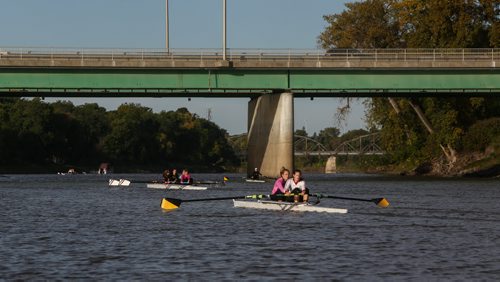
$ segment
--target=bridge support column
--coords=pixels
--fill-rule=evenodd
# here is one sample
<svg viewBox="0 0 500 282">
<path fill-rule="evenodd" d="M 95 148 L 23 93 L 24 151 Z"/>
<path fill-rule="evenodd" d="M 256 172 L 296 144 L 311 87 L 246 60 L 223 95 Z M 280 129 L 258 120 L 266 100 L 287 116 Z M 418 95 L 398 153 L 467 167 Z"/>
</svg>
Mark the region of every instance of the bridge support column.
<svg viewBox="0 0 500 282">
<path fill-rule="evenodd" d="M 250 176 L 254 169 L 258 167 L 263 176 L 274 177 L 278 176 L 281 166 L 292 170 L 294 165 L 293 154 L 294 114 L 293 93 L 283 93 L 281 94 L 266 94 L 251 100 L 248 105 L 248 138 L 247 161 L 248 161 L 247 172 Z"/>
<path fill-rule="evenodd" d="M 328 174 L 335 173 L 337 172 L 336 163 L 336 156 L 330 156 L 327 161 L 326 164 L 325 169 L 325 173 Z"/>
</svg>

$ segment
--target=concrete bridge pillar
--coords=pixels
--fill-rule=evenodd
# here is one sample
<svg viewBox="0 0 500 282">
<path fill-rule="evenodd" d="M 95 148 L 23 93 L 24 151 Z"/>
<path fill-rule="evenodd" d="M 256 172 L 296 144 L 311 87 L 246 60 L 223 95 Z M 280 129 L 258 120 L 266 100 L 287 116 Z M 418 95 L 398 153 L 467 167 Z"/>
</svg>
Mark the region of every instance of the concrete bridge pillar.
<svg viewBox="0 0 500 282">
<path fill-rule="evenodd" d="M 263 176 L 270 177 L 278 177 L 281 166 L 292 170 L 294 165 L 293 152 L 294 114 L 293 93 L 282 93 L 280 94 L 265 94 L 257 98 L 252 99 L 248 105 L 248 125 L 247 174 L 250 176 L 254 169 L 258 167 Z"/>
<path fill-rule="evenodd" d="M 335 173 L 337 172 L 336 163 L 336 156 L 330 156 L 327 161 L 325 168 L 325 173 L 328 174 Z"/>
</svg>

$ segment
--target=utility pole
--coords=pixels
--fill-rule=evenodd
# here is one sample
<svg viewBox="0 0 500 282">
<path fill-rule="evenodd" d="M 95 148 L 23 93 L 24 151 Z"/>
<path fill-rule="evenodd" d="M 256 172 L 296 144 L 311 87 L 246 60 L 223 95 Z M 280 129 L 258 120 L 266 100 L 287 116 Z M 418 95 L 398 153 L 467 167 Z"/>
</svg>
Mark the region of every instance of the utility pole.
<svg viewBox="0 0 500 282">
<path fill-rule="evenodd" d="M 225 61 L 227 58 L 226 53 L 226 49 L 227 45 L 226 38 L 227 33 L 226 30 L 226 18 L 227 14 L 226 3 L 227 5 L 226 0 L 223 0 L 223 60 Z"/>
<path fill-rule="evenodd" d="M 168 54 L 169 50 L 169 0 L 165 0 L 166 2 L 166 9 L 165 24 L 166 32 L 165 47 L 167 51 Z"/>
<path fill-rule="evenodd" d="M 210 121 L 212 120 L 212 108 L 208 108 L 207 115 L 207 120 Z"/>
</svg>

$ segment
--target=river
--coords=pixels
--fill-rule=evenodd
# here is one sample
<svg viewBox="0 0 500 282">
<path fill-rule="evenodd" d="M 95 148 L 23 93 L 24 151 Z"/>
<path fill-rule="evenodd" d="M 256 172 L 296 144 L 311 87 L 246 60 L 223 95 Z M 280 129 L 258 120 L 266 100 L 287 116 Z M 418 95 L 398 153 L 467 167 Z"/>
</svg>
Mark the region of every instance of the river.
<svg viewBox="0 0 500 282">
<path fill-rule="evenodd" d="M 0 176 L 0 280 L 198 280 L 334 280 L 500 280 L 500 180 L 410 178 L 347 174 L 328 175 L 306 174 L 306 181 L 311 190 L 338 196 L 365 198 L 387 197 L 391 205 L 384 210 L 369 202 L 323 199 L 321 205 L 349 209 L 348 214 L 292 213 L 234 208 L 230 201 L 184 203 L 179 209 L 167 212 L 159 207 L 163 196 L 185 199 L 233 196 L 271 192 L 272 183 L 258 184 L 242 182 L 242 175 L 230 174 L 227 185 L 203 191 L 165 191 L 145 188 L 145 184 L 134 184 L 128 188 L 107 188 L 108 177 L 138 180 L 158 179 L 159 175 L 8 175 Z M 223 174 L 194 174 L 197 180 L 222 180 Z"/>
</svg>

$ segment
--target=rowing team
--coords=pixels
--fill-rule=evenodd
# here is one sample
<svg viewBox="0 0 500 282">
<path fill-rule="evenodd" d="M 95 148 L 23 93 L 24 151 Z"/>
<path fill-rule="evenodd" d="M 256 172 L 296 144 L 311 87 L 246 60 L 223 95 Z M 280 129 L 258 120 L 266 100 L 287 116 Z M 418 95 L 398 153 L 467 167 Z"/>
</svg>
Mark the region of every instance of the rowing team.
<svg viewBox="0 0 500 282">
<path fill-rule="evenodd" d="M 193 184 L 193 179 L 187 169 L 183 169 L 182 174 L 179 176 L 176 169 L 175 168 L 171 170 L 167 169 L 164 171 L 162 175 L 164 179 L 164 183 L 167 184 L 178 184 L 189 185 Z"/>
<path fill-rule="evenodd" d="M 293 197 L 293 202 L 298 202 L 300 201 L 307 202 L 309 198 L 309 190 L 306 186 L 304 179 L 303 179 L 301 170 L 297 169 L 293 171 L 292 178 L 290 178 L 290 171 L 283 167 L 280 171 L 280 176 L 275 182 L 270 198 L 277 201 L 292 201 L 292 195 Z"/>
</svg>

